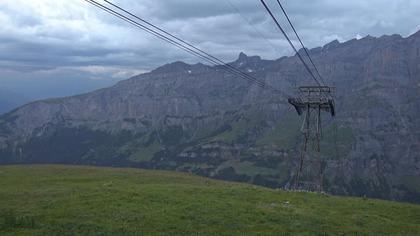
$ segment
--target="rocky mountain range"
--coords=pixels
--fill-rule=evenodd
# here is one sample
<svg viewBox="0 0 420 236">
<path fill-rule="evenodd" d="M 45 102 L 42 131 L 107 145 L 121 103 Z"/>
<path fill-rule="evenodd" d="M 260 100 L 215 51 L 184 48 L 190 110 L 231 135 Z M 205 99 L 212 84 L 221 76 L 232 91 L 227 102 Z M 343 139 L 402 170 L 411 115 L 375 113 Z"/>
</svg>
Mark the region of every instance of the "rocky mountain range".
<svg viewBox="0 0 420 236">
<path fill-rule="evenodd" d="M 199 64 L 191 65 L 180 62 L 171 63 L 121 82 L 112 87 L 76 96 L 38 101 L 23 106 L 0 117 L 0 163 L 56 163 L 138 167 L 185 171 L 216 178 L 248 182 L 277 188 L 290 186 L 295 172 L 302 141 L 300 130 L 301 119 L 287 102 L 285 97 L 293 95 L 296 87 L 313 83 L 296 56 L 284 57 L 277 60 L 264 60 L 257 56 L 250 57 L 241 53 L 238 59 L 230 64 L 285 92 L 286 96 L 263 89 L 226 72 L 222 68 Z M 324 138 L 321 145 L 322 154 L 311 153 L 306 157 L 309 167 L 320 157 L 325 168 L 324 181 L 325 190 L 333 194 L 364 196 L 405 201 L 420 202 L 420 31 L 406 38 L 396 35 L 355 39 L 342 43 L 334 41 L 322 47 L 311 49 L 311 54 L 327 84 L 336 86 L 337 117 L 333 119 L 324 114 Z M 308 167 L 306 177 L 309 181 L 315 172 Z"/>
</svg>

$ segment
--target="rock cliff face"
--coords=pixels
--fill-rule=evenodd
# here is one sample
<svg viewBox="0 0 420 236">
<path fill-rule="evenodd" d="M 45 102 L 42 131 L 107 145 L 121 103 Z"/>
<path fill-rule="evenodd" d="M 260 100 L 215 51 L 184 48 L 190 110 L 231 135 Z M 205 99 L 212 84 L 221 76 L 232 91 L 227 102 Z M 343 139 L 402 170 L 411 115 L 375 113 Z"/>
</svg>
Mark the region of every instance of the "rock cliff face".
<svg viewBox="0 0 420 236">
<path fill-rule="evenodd" d="M 58 163 L 129 166 L 187 171 L 217 178 L 250 182 L 273 187 L 287 187 L 292 181 L 301 142 L 299 130 L 301 121 L 283 97 L 234 77 L 219 68 L 201 64 L 189 65 L 182 62 L 176 62 L 161 67 L 151 72 L 120 82 L 113 87 L 78 96 L 40 101 L 25 105 L 0 117 L 0 163 Z M 336 41 L 310 51 L 327 84 L 336 86 L 337 119 L 331 120 L 326 114 L 321 156 L 325 165 L 324 185 L 327 191 L 338 194 L 357 195 L 420 202 L 420 32 L 406 38 L 396 35 L 375 38 L 371 37 L 340 43 Z M 296 57 L 284 57 L 274 61 L 263 60 L 259 57 L 249 57 L 242 53 L 232 65 L 291 95 L 295 87 L 312 83 Z M 306 178 L 311 179 L 311 170 Z M 316 156 L 313 152 L 308 158 Z"/>
</svg>

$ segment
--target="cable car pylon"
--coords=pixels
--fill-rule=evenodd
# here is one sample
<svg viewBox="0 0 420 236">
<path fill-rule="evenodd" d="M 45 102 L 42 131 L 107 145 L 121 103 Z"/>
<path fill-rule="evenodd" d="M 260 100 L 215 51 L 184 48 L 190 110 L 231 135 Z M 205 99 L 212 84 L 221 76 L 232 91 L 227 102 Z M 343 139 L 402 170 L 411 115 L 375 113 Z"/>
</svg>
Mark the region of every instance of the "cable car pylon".
<svg viewBox="0 0 420 236">
<path fill-rule="evenodd" d="M 322 113 L 325 112 L 330 113 L 331 117 L 335 117 L 335 103 L 332 95 L 335 91 L 335 87 L 321 86 L 304 86 L 298 88 L 298 96 L 289 98 L 288 101 L 295 109 L 299 116 L 304 116 L 301 130 L 303 137 L 303 142 L 300 157 L 293 184 L 293 189 L 298 190 L 302 189 L 309 190 L 315 190 L 314 187 L 321 192 L 323 191 L 323 166 L 320 154 L 320 143 L 322 136 Z M 301 181 L 301 177 L 304 165 L 304 161 L 305 157 L 308 153 L 308 148 L 312 142 L 315 150 L 318 154 L 319 162 L 319 181 L 318 185 L 307 181 L 303 182 Z M 310 163 L 315 163 L 311 159 Z"/>
</svg>

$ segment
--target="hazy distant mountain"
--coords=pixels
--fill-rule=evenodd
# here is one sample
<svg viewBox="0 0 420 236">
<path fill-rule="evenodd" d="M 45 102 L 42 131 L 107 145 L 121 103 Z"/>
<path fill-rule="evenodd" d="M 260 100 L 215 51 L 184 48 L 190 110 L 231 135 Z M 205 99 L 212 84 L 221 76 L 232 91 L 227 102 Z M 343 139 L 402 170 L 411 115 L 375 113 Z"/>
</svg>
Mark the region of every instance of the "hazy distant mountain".
<svg viewBox="0 0 420 236">
<path fill-rule="evenodd" d="M 27 101 L 31 101 L 50 98 L 70 96 L 93 91 L 95 90 L 114 85 L 119 80 L 115 79 L 107 79 L 109 78 L 95 80 L 91 79 L 83 78 L 79 75 L 75 75 L 74 78 L 61 77 L 57 78 L 49 76 L 30 78 L 14 78 L 19 75 L 15 75 L 8 78 L 0 78 L 0 83 L 4 89 L 11 93 L 20 94 L 25 96 Z"/>
<path fill-rule="evenodd" d="M 3 86 L 0 89 L 0 114 L 7 112 L 24 104 L 33 101 L 53 98 L 70 96 L 90 92 L 99 89 L 111 86 L 118 82 L 119 79 L 115 78 L 93 79 L 87 79 L 80 74 L 78 74 L 73 78 L 61 77 L 57 78 L 49 76 L 43 77 L 25 78 L 16 78 L 17 75 L 11 76 L 10 78 L 6 77 L 0 78 L 0 84 Z"/>
<path fill-rule="evenodd" d="M 287 186 L 292 180 L 301 144 L 300 120 L 287 103 L 285 98 L 236 78 L 217 67 L 212 67 L 200 64 L 190 65 L 180 62 L 176 62 L 161 67 L 151 72 L 120 82 L 113 87 L 78 96 L 34 102 L 0 118 L 0 163 L 63 163 L 145 167 L 188 171 L 216 178 L 245 181 L 263 185 L 278 187 Z M 420 32 L 406 38 L 396 35 L 377 38 L 368 37 L 343 43 L 335 41 L 319 48 L 312 49 L 311 53 L 327 83 L 337 86 L 337 117 L 334 123 L 326 118 L 322 154 L 326 161 L 325 186 L 330 193 L 358 195 L 420 202 Z M 290 94 L 295 86 L 312 83 L 296 56 L 270 61 L 242 54 L 232 65 L 245 71 Z"/>
<path fill-rule="evenodd" d="M 2 89 L 0 89 L 0 114 L 11 111 L 11 110 L 20 106 L 24 104 L 29 101 L 31 100 L 25 96 L 8 90 Z"/>
</svg>

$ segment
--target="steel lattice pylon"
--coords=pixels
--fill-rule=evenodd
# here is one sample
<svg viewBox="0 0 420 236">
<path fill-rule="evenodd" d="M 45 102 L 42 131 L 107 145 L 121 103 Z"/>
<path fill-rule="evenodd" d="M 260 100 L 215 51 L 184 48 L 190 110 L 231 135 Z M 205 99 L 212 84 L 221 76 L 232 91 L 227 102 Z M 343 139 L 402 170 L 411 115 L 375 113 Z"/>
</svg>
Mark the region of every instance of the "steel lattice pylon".
<svg viewBox="0 0 420 236">
<path fill-rule="evenodd" d="M 335 104 L 332 96 L 335 89 L 327 86 L 306 86 L 298 88 L 298 96 L 293 98 L 288 99 L 289 103 L 294 106 L 299 116 L 304 115 L 301 131 L 302 131 L 304 141 L 303 142 L 299 164 L 295 177 L 294 189 L 300 189 L 301 184 L 300 179 L 304 165 L 304 159 L 307 153 L 310 142 L 313 141 L 316 151 L 320 155 L 320 141 L 322 136 L 321 116 L 322 112 L 329 112 L 333 118 L 335 115 Z M 319 191 L 323 191 L 323 164 L 320 156 L 319 156 Z"/>
</svg>

